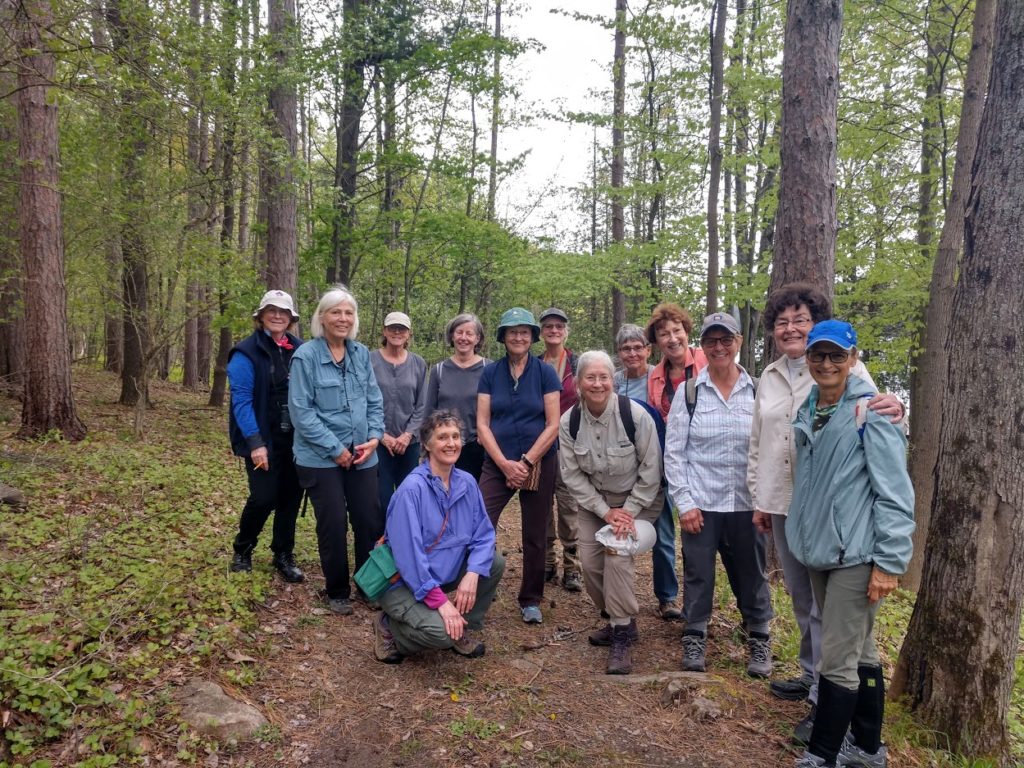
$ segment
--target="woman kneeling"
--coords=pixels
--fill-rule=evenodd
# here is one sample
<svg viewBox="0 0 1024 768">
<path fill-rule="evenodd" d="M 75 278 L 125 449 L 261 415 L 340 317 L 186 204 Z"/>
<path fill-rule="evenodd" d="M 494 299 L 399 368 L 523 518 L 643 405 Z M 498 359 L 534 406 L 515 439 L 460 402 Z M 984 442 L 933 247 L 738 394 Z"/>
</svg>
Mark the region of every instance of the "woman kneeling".
<svg viewBox="0 0 1024 768">
<path fill-rule="evenodd" d="M 589 637 L 591 644 L 611 646 L 607 674 L 627 674 L 632 671 L 630 646 L 639 638 L 635 619 L 640 607 L 635 592 L 634 552 L 650 550 L 655 538 L 652 523 L 661 512 L 664 502 L 661 486 L 661 452 L 655 424 L 645 407 L 629 399 L 613 394 L 614 367 L 607 353 L 593 350 L 580 356 L 576 379 L 580 402 L 561 417 L 559 458 L 562 479 L 579 508 L 579 546 L 586 590 L 597 608 L 610 616 L 610 624 Z M 637 526 L 647 528 L 646 549 L 627 546 L 626 541 L 631 535 L 636 542 L 645 542 Z M 602 529 L 610 526 L 614 539 L 606 539 Z"/>
<path fill-rule="evenodd" d="M 486 648 L 476 633 L 482 628 L 485 615 L 492 602 L 504 570 L 504 558 L 495 549 L 495 531 L 488 518 L 478 486 L 471 475 L 454 467 L 461 453 L 463 424 L 453 411 L 436 411 L 426 418 L 419 432 L 426 460 L 410 473 L 394 493 L 387 511 L 386 533 L 400 578 L 379 600 L 383 610 L 374 621 L 374 656 L 383 663 L 399 663 L 404 657 L 425 649 L 449 648 L 466 657 L 480 657 Z"/>
</svg>

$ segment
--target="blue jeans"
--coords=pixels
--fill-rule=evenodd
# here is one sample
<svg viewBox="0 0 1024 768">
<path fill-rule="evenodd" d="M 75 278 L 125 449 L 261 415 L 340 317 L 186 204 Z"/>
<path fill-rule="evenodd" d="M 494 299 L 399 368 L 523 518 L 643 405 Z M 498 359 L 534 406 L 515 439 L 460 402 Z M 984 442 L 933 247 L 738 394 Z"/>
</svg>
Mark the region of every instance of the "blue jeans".
<svg viewBox="0 0 1024 768">
<path fill-rule="evenodd" d="M 419 441 L 413 441 L 408 447 L 404 454 L 392 456 L 390 452 L 382 446 L 377 447 L 378 465 L 378 476 L 379 480 L 378 491 L 380 507 L 382 514 L 386 515 L 389 503 L 395 490 L 419 463 L 420 453 L 420 445 Z"/>
<path fill-rule="evenodd" d="M 674 601 L 678 595 L 678 580 L 676 570 L 676 549 L 675 545 L 676 535 L 675 514 L 667 495 L 663 510 L 655 522 L 657 540 L 652 552 L 653 578 L 653 590 L 659 603 Z"/>
</svg>

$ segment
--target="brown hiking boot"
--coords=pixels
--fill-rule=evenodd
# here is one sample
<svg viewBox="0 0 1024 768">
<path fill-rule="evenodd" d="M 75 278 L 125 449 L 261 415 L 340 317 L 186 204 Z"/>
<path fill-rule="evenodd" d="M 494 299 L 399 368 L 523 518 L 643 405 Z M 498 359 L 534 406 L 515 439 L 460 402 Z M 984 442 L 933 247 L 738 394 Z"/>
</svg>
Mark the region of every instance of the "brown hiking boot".
<svg viewBox="0 0 1024 768">
<path fill-rule="evenodd" d="M 387 615 L 381 611 L 373 621 L 374 639 L 374 644 L 373 648 L 374 656 L 377 660 L 387 664 L 400 664 L 403 658 L 397 649 L 393 636 L 390 630 Z"/>
<path fill-rule="evenodd" d="M 612 627 L 612 636 L 606 672 L 608 674 L 629 674 L 632 670 L 631 652 L 630 648 L 631 644 L 628 626 Z"/>
<path fill-rule="evenodd" d="M 454 641 L 452 648 L 453 652 L 468 658 L 477 658 L 483 656 L 486 650 L 485 644 L 470 630 L 466 628 L 459 640 Z"/>
<path fill-rule="evenodd" d="M 671 621 L 678 621 L 681 617 L 681 612 L 677 600 L 672 600 L 659 603 L 658 615 L 664 620 Z"/>
<path fill-rule="evenodd" d="M 600 629 L 595 631 L 588 636 L 588 640 L 591 645 L 598 646 L 608 646 L 612 645 L 612 628 L 610 622 Z M 639 634 L 635 619 L 631 619 L 627 627 L 631 644 L 639 643 Z"/>
</svg>

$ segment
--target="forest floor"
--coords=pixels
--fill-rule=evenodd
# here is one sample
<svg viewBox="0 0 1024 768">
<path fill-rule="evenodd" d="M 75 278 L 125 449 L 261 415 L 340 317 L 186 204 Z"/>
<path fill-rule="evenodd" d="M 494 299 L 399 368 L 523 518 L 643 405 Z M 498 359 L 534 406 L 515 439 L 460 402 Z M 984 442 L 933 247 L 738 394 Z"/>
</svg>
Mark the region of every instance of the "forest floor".
<svg viewBox="0 0 1024 768">
<path fill-rule="evenodd" d="M 507 552 L 507 570 L 483 634 L 488 653 L 472 661 L 448 652 L 426 653 L 390 667 L 373 660 L 370 608 L 357 602 L 352 617 L 329 614 L 317 593 L 324 583 L 318 567 L 312 512 L 300 519 L 297 556 L 307 583 L 288 586 L 271 573 L 267 541 L 261 541 L 253 574 L 229 574 L 230 544 L 245 495 L 244 470 L 227 449 L 224 410 L 205 408 L 205 398 L 156 382 L 142 437 L 133 435 L 132 413 L 115 405 L 119 385 L 112 375 L 76 370 L 76 399 L 91 436 L 74 446 L 55 439 L 26 443 L 9 438 L 19 417 L 17 401 L 0 397 L 0 480 L 22 487 L 29 497 L 28 511 L 0 513 L 0 765 L 70 765 L 335 766 L 673 766 L 703 768 L 791 765 L 797 752 L 789 743 L 790 730 L 807 706 L 770 697 L 766 681 L 749 679 L 736 606 L 721 572 L 709 642 L 708 674 L 680 673 L 680 625 L 656 618 L 648 557 L 638 564 L 641 642 L 634 647 L 632 676 L 605 676 L 607 649 L 589 646 L 586 635 L 602 623 L 588 597 L 547 585 L 542 626 L 523 625 L 516 604 L 521 562 L 517 508 L 513 502 L 500 518 L 499 546 Z M 218 745 L 195 735 L 181 722 L 174 692 L 196 677 L 217 682 L 233 697 L 256 705 L 270 722 L 253 741 Z M 922 731 L 895 705 L 886 731 L 892 768 L 967 764 L 922 746 Z M 794 675 L 797 638 L 785 592 L 774 588 L 776 676 Z M 910 611 L 910 596 L 899 595 L 884 608 L 879 623 L 883 656 L 890 671 Z"/>
</svg>

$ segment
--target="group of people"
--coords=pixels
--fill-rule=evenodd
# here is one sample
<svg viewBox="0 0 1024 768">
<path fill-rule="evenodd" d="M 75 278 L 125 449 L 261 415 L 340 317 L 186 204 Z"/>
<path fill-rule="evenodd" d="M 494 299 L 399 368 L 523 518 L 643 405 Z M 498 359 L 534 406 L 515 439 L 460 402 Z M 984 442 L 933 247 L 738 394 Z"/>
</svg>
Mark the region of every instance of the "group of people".
<svg viewBox="0 0 1024 768">
<path fill-rule="evenodd" d="M 799 766 L 886 765 L 881 736 L 884 682 L 871 627 L 881 599 L 895 588 L 911 554 L 913 494 L 906 471 L 902 402 L 878 393 L 858 356 L 853 326 L 831 318 L 831 302 L 813 286 L 792 283 L 771 295 L 762 318 L 780 356 L 757 379 L 736 362 L 743 339 L 736 319 L 726 312 L 707 315 L 692 346 L 693 322 L 676 303 L 658 304 L 645 326 L 623 325 L 615 337 L 618 366 L 604 350 L 576 355 L 567 348 L 569 317 L 554 306 L 538 317 L 518 306 L 502 313 L 495 335 L 505 354 L 492 362 L 480 355 L 485 331 L 474 314 L 459 314 L 445 328 L 452 356 L 430 367 L 408 348 L 412 332 L 409 315 L 394 311 L 385 318 L 380 349 L 370 351 L 358 341 L 358 304 L 349 290 L 337 286 L 323 295 L 310 324 L 312 340 L 304 343 L 286 331 L 298 317 L 288 293 L 269 290 L 254 314 L 255 332 L 233 348 L 228 367 L 232 393 L 230 428 L 234 452 L 245 459 L 250 491 L 235 538 L 232 571 L 250 571 L 257 537 L 273 511 L 272 564 L 287 582 L 304 580 L 293 556 L 295 520 L 303 490 L 312 502 L 327 605 L 337 614 L 353 613 L 346 530 L 351 523 L 357 571 L 380 540 L 391 547 L 399 578 L 381 596 L 374 624 L 374 657 L 389 664 L 426 649 L 447 648 L 470 658 L 486 652 L 479 633 L 505 568 L 494 534 L 507 503 L 517 494 L 521 511 L 522 563 L 518 602 L 523 622 L 541 625 L 545 584 L 557 578 L 556 539 L 562 543 L 562 588 L 586 592 L 607 623 L 588 637 L 591 644 L 608 647 L 608 674 L 632 672 L 631 648 L 639 639 L 635 556 L 652 550 L 653 591 L 663 620 L 683 619 L 681 668 L 705 671 L 717 558 L 720 554 L 748 639 L 748 675 L 767 679 L 773 672 L 770 629 L 773 613 L 765 566 L 767 538 L 772 538 L 800 631 L 800 677 L 770 683 L 775 696 L 812 704 L 793 737 L 807 747 Z M 675 544 L 677 519 L 683 557 L 683 600 L 679 603 Z M 661 361 L 648 363 L 655 347 Z"/>
</svg>

